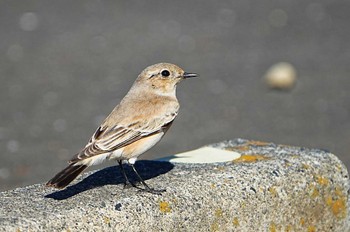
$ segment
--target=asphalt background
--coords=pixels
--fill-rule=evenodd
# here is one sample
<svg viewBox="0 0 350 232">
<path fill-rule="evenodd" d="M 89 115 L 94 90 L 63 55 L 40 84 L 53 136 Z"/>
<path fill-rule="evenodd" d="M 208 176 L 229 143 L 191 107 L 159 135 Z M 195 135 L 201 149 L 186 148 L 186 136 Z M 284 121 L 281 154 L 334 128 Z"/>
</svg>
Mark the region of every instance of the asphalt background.
<svg viewBox="0 0 350 232">
<path fill-rule="evenodd" d="M 337 0 L 303 1 L 250 1 L 72 1 L 1 1 L 0 7 L 0 190 L 46 181 L 66 165 L 66 161 L 85 144 L 101 121 L 124 96 L 141 70 L 149 65 L 160 62 L 176 63 L 187 71 L 199 73 L 202 77 L 182 82 L 178 88 L 178 97 L 181 105 L 180 114 L 167 134 L 157 146 L 141 157 L 147 159 L 165 156 L 195 148 L 207 144 L 238 137 L 306 147 L 326 149 L 334 153 L 349 167 L 350 163 L 350 91 L 350 2 Z M 262 79 L 269 66 L 284 60 L 294 65 L 298 74 L 298 81 L 294 89 L 287 91 L 269 90 Z"/>
</svg>

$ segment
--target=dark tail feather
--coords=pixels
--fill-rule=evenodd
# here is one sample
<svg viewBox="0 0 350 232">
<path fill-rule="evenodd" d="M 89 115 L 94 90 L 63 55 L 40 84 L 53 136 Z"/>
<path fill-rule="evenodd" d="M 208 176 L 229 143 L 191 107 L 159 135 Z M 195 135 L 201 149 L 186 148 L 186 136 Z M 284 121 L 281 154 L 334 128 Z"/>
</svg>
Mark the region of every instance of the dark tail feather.
<svg viewBox="0 0 350 232">
<path fill-rule="evenodd" d="M 71 182 L 83 171 L 88 167 L 85 165 L 78 165 L 70 164 L 70 165 L 60 172 L 45 185 L 48 186 L 58 188 L 60 189 L 65 187 Z"/>
</svg>

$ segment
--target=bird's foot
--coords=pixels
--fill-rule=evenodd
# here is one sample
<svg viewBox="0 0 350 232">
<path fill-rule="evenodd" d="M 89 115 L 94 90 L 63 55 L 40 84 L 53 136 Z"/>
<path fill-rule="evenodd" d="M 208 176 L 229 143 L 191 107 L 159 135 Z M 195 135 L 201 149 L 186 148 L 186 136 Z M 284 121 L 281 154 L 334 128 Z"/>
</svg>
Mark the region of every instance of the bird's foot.
<svg viewBox="0 0 350 232">
<path fill-rule="evenodd" d="M 129 181 L 126 181 L 124 184 L 123 189 L 130 189 L 128 188 L 136 187 L 136 184 Z"/>
<path fill-rule="evenodd" d="M 156 189 L 148 187 L 144 188 L 139 188 L 139 192 L 146 192 L 158 195 L 162 195 L 163 192 L 166 192 L 166 189 Z"/>
</svg>

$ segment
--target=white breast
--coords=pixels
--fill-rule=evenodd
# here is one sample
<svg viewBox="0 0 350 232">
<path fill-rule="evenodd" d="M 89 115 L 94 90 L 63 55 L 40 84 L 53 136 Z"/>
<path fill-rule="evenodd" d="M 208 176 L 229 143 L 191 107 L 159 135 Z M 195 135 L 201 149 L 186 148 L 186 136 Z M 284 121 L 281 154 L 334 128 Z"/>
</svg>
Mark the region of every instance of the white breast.
<svg viewBox="0 0 350 232">
<path fill-rule="evenodd" d="M 121 159 L 126 160 L 128 160 L 129 163 L 134 164 L 138 157 L 139 156 L 151 148 L 158 142 L 160 141 L 164 134 L 164 132 L 161 132 L 145 138 L 139 140 L 123 148 Z"/>
</svg>

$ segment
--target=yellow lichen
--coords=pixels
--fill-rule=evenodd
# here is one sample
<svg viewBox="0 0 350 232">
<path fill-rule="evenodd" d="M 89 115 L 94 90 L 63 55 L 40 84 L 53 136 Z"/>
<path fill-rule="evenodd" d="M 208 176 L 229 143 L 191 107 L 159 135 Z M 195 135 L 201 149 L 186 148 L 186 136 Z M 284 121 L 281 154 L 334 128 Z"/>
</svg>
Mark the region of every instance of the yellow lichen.
<svg viewBox="0 0 350 232">
<path fill-rule="evenodd" d="M 250 150 L 250 147 L 248 146 L 265 146 L 271 144 L 269 143 L 260 141 L 256 141 L 252 140 L 247 142 L 243 145 L 236 146 L 232 147 L 228 147 L 224 149 L 228 150 L 233 151 L 231 150 L 240 151 L 246 151 Z"/>
<path fill-rule="evenodd" d="M 275 223 L 272 222 L 270 225 L 269 230 L 271 232 L 276 232 L 277 230 L 276 231 L 276 227 Z"/>
<path fill-rule="evenodd" d="M 234 147 L 230 147 L 226 148 L 226 150 L 233 151 L 248 151 L 250 148 L 247 146 L 238 146 Z"/>
<path fill-rule="evenodd" d="M 215 216 L 218 217 L 222 217 L 223 213 L 222 209 L 220 208 L 219 208 L 215 210 Z"/>
<path fill-rule="evenodd" d="M 171 212 L 171 208 L 168 202 L 164 201 L 161 201 L 159 204 L 159 208 L 162 213 L 167 213 Z"/>
<path fill-rule="evenodd" d="M 308 227 L 307 231 L 310 232 L 316 232 L 316 227 L 312 225 L 308 226 Z"/>
<path fill-rule="evenodd" d="M 252 140 L 253 141 L 250 141 L 246 144 L 248 145 L 261 146 L 265 146 L 271 144 L 269 143 L 260 141 L 256 141 Z"/>
<path fill-rule="evenodd" d="M 335 190 L 335 192 L 336 196 L 341 197 L 345 196 L 344 195 L 342 189 L 340 187 L 336 187 Z"/>
<path fill-rule="evenodd" d="M 237 217 L 234 217 L 233 220 L 233 222 L 232 222 L 234 226 L 239 226 L 239 221 Z"/>
<path fill-rule="evenodd" d="M 335 196 L 333 196 L 333 197 L 329 195 L 325 197 L 325 201 L 328 206 L 329 206 L 332 213 L 338 218 L 345 218 L 347 212 L 346 211 L 347 206 L 346 202 L 347 200 L 342 191 L 338 188 L 336 188 L 335 191 Z"/>
<path fill-rule="evenodd" d="M 269 187 L 268 190 L 274 197 L 276 197 L 278 193 L 277 192 L 275 187 Z"/>
<path fill-rule="evenodd" d="M 303 163 L 302 166 L 302 168 L 307 169 L 311 168 L 310 167 L 310 165 Z"/>
<path fill-rule="evenodd" d="M 344 218 L 346 215 L 346 203 L 344 198 L 340 198 L 340 199 L 334 201 L 332 205 L 332 211 L 335 216 L 339 218 Z"/>
<path fill-rule="evenodd" d="M 319 192 L 319 191 L 316 186 L 312 186 L 311 189 L 312 190 L 311 197 L 314 198 L 318 197 L 320 195 Z"/>
<path fill-rule="evenodd" d="M 325 199 L 325 201 L 328 206 L 332 206 L 333 202 L 333 200 L 331 196 L 326 196 Z"/>
<path fill-rule="evenodd" d="M 219 226 L 217 222 L 215 222 L 211 224 L 210 231 L 216 232 L 214 231 L 219 231 Z"/>
<path fill-rule="evenodd" d="M 329 184 L 329 180 L 325 177 L 320 176 L 316 176 L 317 183 L 321 185 L 326 186 Z"/>
<path fill-rule="evenodd" d="M 104 217 L 103 220 L 105 224 L 109 224 L 110 222 L 110 218 L 108 217 Z"/>
<path fill-rule="evenodd" d="M 305 224 L 305 219 L 303 218 L 300 219 L 300 223 L 303 227 Z"/>
<path fill-rule="evenodd" d="M 292 225 L 287 225 L 285 229 L 285 232 L 291 232 L 293 229 Z"/>
<path fill-rule="evenodd" d="M 217 208 L 214 213 L 214 220 L 211 225 L 210 228 L 211 231 L 219 231 L 220 224 L 219 223 L 223 215 L 223 210 L 221 208 Z"/>
<path fill-rule="evenodd" d="M 237 159 L 233 160 L 234 163 L 250 163 L 264 160 L 271 159 L 268 157 L 266 157 L 262 155 L 256 154 L 252 155 L 242 155 Z"/>
</svg>

